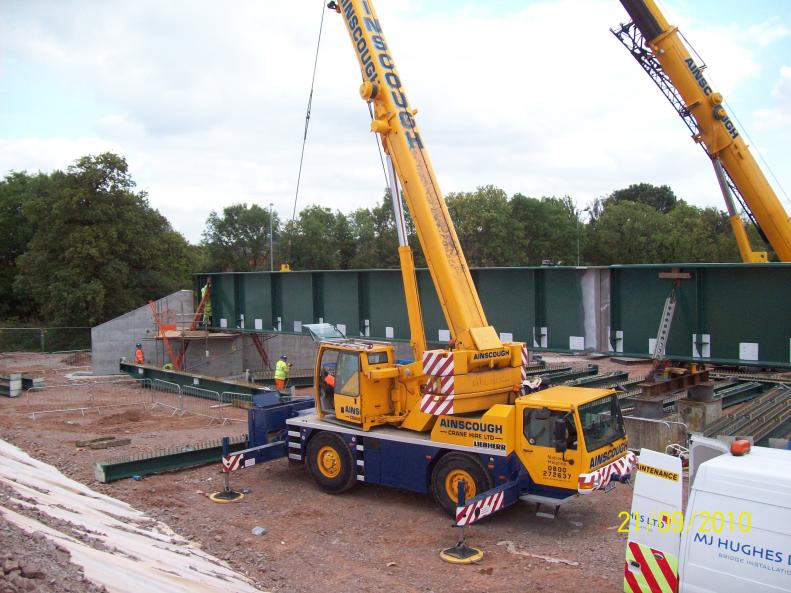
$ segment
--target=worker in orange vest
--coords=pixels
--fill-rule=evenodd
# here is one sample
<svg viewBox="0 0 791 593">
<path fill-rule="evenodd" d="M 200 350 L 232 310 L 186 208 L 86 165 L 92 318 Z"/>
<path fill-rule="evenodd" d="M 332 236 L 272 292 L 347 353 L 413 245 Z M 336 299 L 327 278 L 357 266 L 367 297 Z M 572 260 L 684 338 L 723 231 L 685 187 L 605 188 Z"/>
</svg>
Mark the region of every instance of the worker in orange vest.
<svg viewBox="0 0 791 593">
<path fill-rule="evenodd" d="M 145 359 L 141 343 L 136 343 L 135 359 L 135 363 L 139 365 L 145 365 Z"/>
<path fill-rule="evenodd" d="M 325 392 L 328 398 L 330 398 L 334 395 L 335 385 L 335 376 L 329 372 L 325 371 L 324 382 L 324 386 Z"/>
</svg>

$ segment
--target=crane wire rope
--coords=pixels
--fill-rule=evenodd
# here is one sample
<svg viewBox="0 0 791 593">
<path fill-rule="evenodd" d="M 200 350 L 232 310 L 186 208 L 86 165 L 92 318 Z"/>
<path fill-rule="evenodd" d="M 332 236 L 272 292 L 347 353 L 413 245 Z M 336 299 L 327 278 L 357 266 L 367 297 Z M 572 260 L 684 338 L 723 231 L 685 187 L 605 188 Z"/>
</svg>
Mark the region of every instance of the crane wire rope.
<svg viewBox="0 0 791 593">
<path fill-rule="evenodd" d="M 295 219 L 303 166 L 305 150 L 310 120 L 317 68 L 323 25 L 325 10 L 324 0 L 319 1 L 322 9 L 317 41 L 309 96 L 307 106 L 303 136 L 296 187 L 292 212 L 291 222 L 293 223 Z M 290 256 L 290 243 L 289 245 L 289 258 Z"/>
</svg>

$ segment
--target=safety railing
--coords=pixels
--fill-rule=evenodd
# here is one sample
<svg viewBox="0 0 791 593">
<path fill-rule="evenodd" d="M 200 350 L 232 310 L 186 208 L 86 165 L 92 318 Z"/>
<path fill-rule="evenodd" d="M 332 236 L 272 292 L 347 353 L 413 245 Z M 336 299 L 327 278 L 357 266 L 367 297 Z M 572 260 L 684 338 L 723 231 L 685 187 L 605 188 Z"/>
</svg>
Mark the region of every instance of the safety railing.
<svg viewBox="0 0 791 593">
<path fill-rule="evenodd" d="M 179 384 L 159 379 L 148 380 L 149 386 L 152 390 L 151 395 L 152 408 L 163 408 L 171 410 L 171 415 L 184 415 L 183 395 Z"/>
<path fill-rule="evenodd" d="M 219 392 L 190 385 L 186 385 L 181 387 L 183 398 L 184 412 L 194 415 L 203 416 L 210 419 L 210 424 L 216 420 L 224 424 L 222 413 L 222 404 Z"/>
<path fill-rule="evenodd" d="M 160 379 L 155 379 L 148 381 L 152 391 L 151 401 L 154 408 L 163 408 L 171 411 L 171 415 L 190 415 L 208 418 L 210 424 L 216 421 L 222 424 L 233 422 L 246 423 L 246 409 L 252 404 L 252 397 L 248 394 L 229 392 L 220 392 L 190 385 L 183 386 L 175 383 Z"/>
<path fill-rule="evenodd" d="M 243 423 L 247 422 L 246 410 L 252 406 L 252 395 L 248 394 L 228 391 L 223 391 L 220 396 L 222 415 L 225 422 L 239 422 Z"/>
<path fill-rule="evenodd" d="M 35 386 L 25 390 L 20 402 L 26 414 L 34 420 L 40 415 L 79 412 L 84 416 L 86 412 L 119 407 L 145 405 L 150 402 L 150 396 L 144 389 L 118 389 L 119 386 L 132 387 L 140 382 L 127 378 L 107 381 L 87 381 Z"/>
</svg>

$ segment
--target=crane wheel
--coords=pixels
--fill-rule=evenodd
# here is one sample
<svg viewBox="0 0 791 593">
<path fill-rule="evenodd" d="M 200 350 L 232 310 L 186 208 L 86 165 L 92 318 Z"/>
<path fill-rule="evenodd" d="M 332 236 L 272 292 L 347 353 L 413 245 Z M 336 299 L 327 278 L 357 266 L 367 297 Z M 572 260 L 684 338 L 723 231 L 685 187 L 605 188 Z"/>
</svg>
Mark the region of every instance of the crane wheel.
<svg viewBox="0 0 791 593">
<path fill-rule="evenodd" d="M 453 452 L 445 455 L 439 460 L 432 471 L 431 480 L 431 490 L 436 501 L 450 516 L 455 516 L 458 494 L 458 483 L 463 479 L 465 483 L 465 499 L 468 500 L 494 487 L 492 479 L 479 459 L 466 453 Z"/>
<path fill-rule="evenodd" d="M 309 472 L 318 485 L 325 491 L 332 494 L 338 494 L 350 489 L 356 483 L 355 462 L 351 451 L 342 438 L 332 432 L 321 432 L 311 438 L 307 445 L 307 464 Z"/>
</svg>

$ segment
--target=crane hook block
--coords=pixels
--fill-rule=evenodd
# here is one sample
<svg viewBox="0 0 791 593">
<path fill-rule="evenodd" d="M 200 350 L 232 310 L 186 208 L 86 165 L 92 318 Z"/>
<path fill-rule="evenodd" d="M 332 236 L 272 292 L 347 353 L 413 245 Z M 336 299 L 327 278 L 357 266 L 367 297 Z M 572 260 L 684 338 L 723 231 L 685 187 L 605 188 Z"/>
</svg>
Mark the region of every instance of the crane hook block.
<svg viewBox="0 0 791 593">
<path fill-rule="evenodd" d="M 359 91 L 360 95 L 364 100 L 369 102 L 375 99 L 377 95 L 378 91 L 378 85 L 370 81 L 364 81 L 361 85 Z"/>
</svg>

